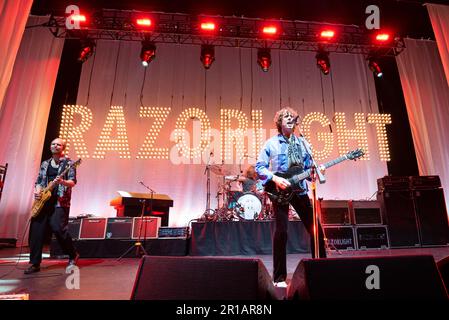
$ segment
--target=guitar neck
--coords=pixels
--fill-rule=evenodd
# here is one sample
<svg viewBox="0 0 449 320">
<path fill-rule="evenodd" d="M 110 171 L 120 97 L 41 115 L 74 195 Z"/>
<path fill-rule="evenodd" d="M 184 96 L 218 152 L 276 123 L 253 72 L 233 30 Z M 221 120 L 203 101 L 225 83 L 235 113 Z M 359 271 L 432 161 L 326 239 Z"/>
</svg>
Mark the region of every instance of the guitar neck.
<svg viewBox="0 0 449 320">
<path fill-rule="evenodd" d="M 311 176 L 312 169 L 308 169 L 307 170 L 300 174 L 296 175 L 290 179 L 295 183 L 298 183 L 303 180 Z M 349 158 L 345 155 L 340 157 L 339 157 L 324 164 L 323 165 L 326 169 L 331 167 L 348 159 Z"/>
</svg>

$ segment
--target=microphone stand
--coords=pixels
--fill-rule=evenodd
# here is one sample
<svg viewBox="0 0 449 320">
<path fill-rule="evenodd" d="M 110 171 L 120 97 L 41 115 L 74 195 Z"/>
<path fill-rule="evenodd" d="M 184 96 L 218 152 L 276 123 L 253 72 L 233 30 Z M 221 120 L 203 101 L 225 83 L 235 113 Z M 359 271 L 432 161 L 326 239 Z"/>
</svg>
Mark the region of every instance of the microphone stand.
<svg viewBox="0 0 449 320">
<path fill-rule="evenodd" d="M 118 262 L 119 261 L 123 258 L 134 248 L 136 248 L 136 256 L 148 255 L 148 254 L 141 242 L 141 236 L 143 223 L 145 223 L 144 236 L 144 245 L 145 243 L 147 226 L 145 220 L 144 222 L 144 217 L 146 206 L 146 199 L 141 199 L 140 201 L 142 204 L 142 208 L 140 217 L 140 221 L 141 223 L 139 228 L 138 237 L 137 241 L 123 254 L 118 258 Z M 141 181 L 138 182 L 141 184 L 151 192 L 150 203 L 150 215 L 152 214 L 153 196 L 154 190 L 153 190 L 147 186 Z"/>
<path fill-rule="evenodd" d="M 312 165 L 310 174 L 311 180 L 312 199 L 313 221 L 313 230 L 314 252 L 314 258 L 320 258 L 319 245 L 319 221 L 317 213 L 317 208 L 316 181 L 318 177 L 320 183 L 326 183 L 326 178 L 321 172 L 318 165 L 313 157 L 311 150 L 310 150 L 302 139 L 302 143 L 306 151 L 309 155 L 312 161 Z"/>
<path fill-rule="evenodd" d="M 204 174 L 206 174 L 207 180 L 206 188 L 207 193 L 206 198 L 206 208 L 204 213 L 200 219 L 202 220 L 204 218 L 207 222 L 209 213 L 211 211 L 213 212 L 215 210 L 211 210 L 210 206 L 210 164 L 211 156 L 213 156 L 213 152 L 210 152 L 206 167 L 205 168 Z"/>
</svg>

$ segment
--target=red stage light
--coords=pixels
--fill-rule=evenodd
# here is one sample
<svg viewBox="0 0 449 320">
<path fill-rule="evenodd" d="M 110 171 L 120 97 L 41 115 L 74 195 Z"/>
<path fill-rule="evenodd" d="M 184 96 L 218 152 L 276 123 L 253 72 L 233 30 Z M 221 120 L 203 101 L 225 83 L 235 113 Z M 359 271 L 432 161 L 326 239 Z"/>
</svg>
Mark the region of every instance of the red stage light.
<svg viewBox="0 0 449 320">
<path fill-rule="evenodd" d="M 390 39 L 390 35 L 387 33 L 380 33 L 376 35 L 376 40 L 380 42 L 385 42 L 389 40 Z"/>
<path fill-rule="evenodd" d="M 273 35 L 277 34 L 277 27 L 275 26 L 264 26 L 263 29 L 263 33 L 267 35 Z"/>
<path fill-rule="evenodd" d="M 84 62 L 93 54 L 94 50 L 95 44 L 92 40 L 88 39 L 87 40 L 83 40 L 81 44 L 81 49 L 78 57 L 78 61 L 82 63 Z"/>
<path fill-rule="evenodd" d="M 268 72 L 269 68 L 271 65 L 271 56 L 270 49 L 266 48 L 262 48 L 258 50 L 258 57 L 257 62 L 264 72 Z"/>
<path fill-rule="evenodd" d="M 316 56 L 317 66 L 322 72 L 325 75 L 329 74 L 330 70 L 330 66 L 329 53 L 325 51 L 319 51 Z"/>
<path fill-rule="evenodd" d="M 209 69 L 213 62 L 214 62 L 215 58 L 214 50 L 214 46 L 210 45 L 202 45 L 201 50 L 201 54 L 200 59 L 205 69 Z"/>
<path fill-rule="evenodd" d="M 153 42 L 145 41 L 146 40 L 142 41 L 142 47 L 140 55 L 141 60 L 144 67 L 147 67 L 151 61 L 155 58 L 156 48 L 155 44 Z"/>
<path fill-rule="evenodd" d="M 152 25 L 152 23 L 151 19 L 147 18 L 141 18 L 136 20 L 137 25 L 142 26 L 148 27 Z"/>
<path fill-rule="evenodd" d="M 321 30 L 320 36 L 321 38 L 328 39 L 328 40 L 333 38 L 335 36 L 335 32 L 332 30 L 323 30 L 322 32 Z"/>
<path fill-rule="evenodd" d="M 214 31 L 216 26 L 215 23 L 211 22 L 205 22 L 201 23 L 201 29 L 205 31 Z"/>
<path fill-rule="evenodd" d="M 71 19 L 74 21 L 81 22 L 86 22 L 86 17 L 85 15 L 75 14 L 73 15 L 71 15 Z"/>
</svg>

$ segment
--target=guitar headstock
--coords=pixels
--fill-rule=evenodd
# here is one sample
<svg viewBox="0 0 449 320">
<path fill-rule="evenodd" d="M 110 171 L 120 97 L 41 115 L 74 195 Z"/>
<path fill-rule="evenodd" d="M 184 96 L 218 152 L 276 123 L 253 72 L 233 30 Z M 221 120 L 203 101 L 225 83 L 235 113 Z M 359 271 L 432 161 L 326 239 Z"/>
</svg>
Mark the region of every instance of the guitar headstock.
<svg viewBox="0 0 449 320">
<path fill-rule="evenodd" d="M 76 167 L 75 168 L 81 164 L 82 160 L 80 157 L 78 160 L 76 160 L 73 164 L 72 162 L 72 167 Z"/>
<path fill-rule="evenodd" d="M 363 149 L 359 148 L 356 149 L 351 151 L 346 154 L 346 157 L 350 160 L 355 160 L 363 156 L 364 154 L 364 153 Z"/>
</svg>

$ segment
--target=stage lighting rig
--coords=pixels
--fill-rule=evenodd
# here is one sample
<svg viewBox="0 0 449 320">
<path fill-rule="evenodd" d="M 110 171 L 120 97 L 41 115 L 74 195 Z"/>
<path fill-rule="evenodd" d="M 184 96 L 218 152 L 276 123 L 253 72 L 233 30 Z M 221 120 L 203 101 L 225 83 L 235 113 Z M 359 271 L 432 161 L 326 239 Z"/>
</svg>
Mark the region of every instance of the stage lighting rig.
<svg viewBox="0 0 449 320">
<path fill-rule="evenodd" d="M 264 72 L 267 72 L 272 63 L 271 58 L 271 53 L 269 48 L 260 48 L 258 49 L 257 58 L 257 62 Z"/>
<path fill-rule="evenodd" d="M 201 48 L 201 52 L 200 59 L 205 69 L 209 69 L 215 59 L 214 46 L 212 45 L 202 45 Z"/>
<path fill-rule="evenodd" d="M 150 41 L 145 40 L 143 41 L 142 42 L 142 47 L 140 55 L 141 60 L 144 67 L 147 67 L 151 61 L 155 58 L 156 48 L 156 47 L 154 43 Z"/>
<path fill-rule="evenodd" d="M 320 50 L 316 55 L 316 62 L 318 67 L 324 75 L 328 75 L 330 71 L 330 66 L 329 53 L 323 50 Z"/>
</svg>

